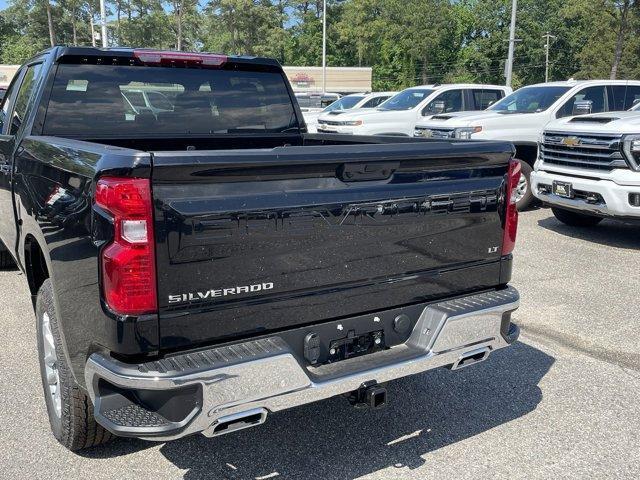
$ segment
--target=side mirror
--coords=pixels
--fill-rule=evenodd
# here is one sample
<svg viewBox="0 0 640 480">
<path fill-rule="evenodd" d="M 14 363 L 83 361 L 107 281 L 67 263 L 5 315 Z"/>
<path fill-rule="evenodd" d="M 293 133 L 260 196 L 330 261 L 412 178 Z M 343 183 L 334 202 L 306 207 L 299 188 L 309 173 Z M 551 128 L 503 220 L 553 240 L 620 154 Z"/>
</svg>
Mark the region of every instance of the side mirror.
<svg viewBox="0 0 640 480">
<path fill-rule="evenodd" d="M 634 107 L 638 105 L 639 103 L 640 105 L 640 98 L 636 98 L 636 100 L 635 98 L 632 104 L 632 107 Z"/>
<path fill-rule="evenodd" d="M 592 113 L 593 105 L 593 101 L 589 100 L 580 100 L 574 102 L 573 107 L 572 114 L 573 116 L 589 114 Z"/>
</svg>

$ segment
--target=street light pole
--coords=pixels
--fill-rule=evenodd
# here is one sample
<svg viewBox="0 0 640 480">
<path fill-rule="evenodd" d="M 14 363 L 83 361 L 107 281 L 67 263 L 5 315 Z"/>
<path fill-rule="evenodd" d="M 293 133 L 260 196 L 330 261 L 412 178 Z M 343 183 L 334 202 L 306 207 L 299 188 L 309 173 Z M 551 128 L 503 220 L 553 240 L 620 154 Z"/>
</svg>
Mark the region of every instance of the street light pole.
<svg viewBox="0 0 640 480">
<path fill-rule="evenodd" d="M 549 74 L 549 55 L 550 43 L 550 39 L 555 39 L 558 37 L 551 35 L 548 31 L 542 38 L 546 38 L 545 51 L 545 82 L 548 82 Z"/>
<path fill-rule="evenodd" d="M 512 6 L 511 19 L 509 41 L 509 45 L 508 56 L 505 75 L 506 77 L 506 86 L 511 87 L 512 81 L 513 64 L 514 56 L 514 46 L 516 41 L 515 36 L 516 20 L 517 0 L 512 0 Z"/>
<path fill-rule="evenodd" d="M 322 92 L 325 93 L 326 91 L 326 24 L 326 12 L 327 12 L 326 8 L 327 0 L 323 0 L 323 29 L 322 52 Z"/>
<path fill-rule="evenodd" d="M 107 48 L 108 47 L 107 36 L 106 12 L 105 4 L 105 0 L 100 0 L 101 27 L 102 47 Z"/>
</svg>

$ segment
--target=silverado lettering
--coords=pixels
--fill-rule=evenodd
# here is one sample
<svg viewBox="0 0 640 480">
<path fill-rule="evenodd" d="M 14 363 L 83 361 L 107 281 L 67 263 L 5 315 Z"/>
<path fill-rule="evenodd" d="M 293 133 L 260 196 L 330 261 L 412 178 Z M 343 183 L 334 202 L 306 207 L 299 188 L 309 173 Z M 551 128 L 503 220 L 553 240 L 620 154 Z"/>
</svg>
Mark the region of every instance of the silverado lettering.
<svg viewBox="0 0 640 480">
<path fill-rule="evenodd" d="M 272 289 L 274 288 L 274 284 L 270 282 L 245 286 L 241 286 L 219 289 L 212 289 L 204 292 L 186 293 L 174 295 L 169 295 L 169 304 L 187 302 L 197 300 L 205 300 L 217 297 L 222 297 L 230 295 L 236 295 L 246 293 L 253 293 Z"/>
</svg>

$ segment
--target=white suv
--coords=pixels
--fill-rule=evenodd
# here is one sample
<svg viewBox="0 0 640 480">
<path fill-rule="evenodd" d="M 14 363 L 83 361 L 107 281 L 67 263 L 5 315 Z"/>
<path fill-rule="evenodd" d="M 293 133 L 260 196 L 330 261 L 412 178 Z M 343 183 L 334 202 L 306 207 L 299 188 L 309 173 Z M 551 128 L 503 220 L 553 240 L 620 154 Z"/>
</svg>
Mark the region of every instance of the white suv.
<svg viewBox="0 0 640 480">
<path fill-rule="evenodd" d="M 548 124 L 541 139 L 540 156 L 531 177 L 532 190 L 536 197 L 550 205 L 555 216 L 564 223 L 574 226 L 594 226 L 605 217 L 625 219 L 635 218 L 640 219 L 640 111 L 606 113 L 561 119 Z M 640 99 L 640 91 L 635 94 Z"/>
<path fill-rule="evenodd" d="M 335 119 L 323 118 L 324 122 L 318 126 L 318 132 L 363 135 L 391 135 L 412 136 L 416 123 L 432 115 L 450 112 L 473 110 L 480 110 L 499 100 L 510 93 L 511 89 L 505 86 L 472 84 L 437 84 L 408 88 L 398 93 L 371 111 L 358 111 L 348 112 Z"/>
<path fill-rule="evenodd" d="M 608 80 L 570 81 L 544 83 L 521 88 L 490 107 L 484 112 L 467 112 L 438 115 L 417 124 L 414 135 L 439 138 L 450 138 L 504 140 L 512 141 L 516 149 L 516 157 L 522 161 L 522 175 L 517 194 L 518 208 L 523 209 L 530 205 L 534 198 L 529 186 L 531 173 L 538 154 L 538 141 L 543 130 L 548 123 L 553 120 L 583 113 L 594 113 L 618 110 L 627 110 L 640 95 L 640 81 L 622 81 Z"/>
</svg>

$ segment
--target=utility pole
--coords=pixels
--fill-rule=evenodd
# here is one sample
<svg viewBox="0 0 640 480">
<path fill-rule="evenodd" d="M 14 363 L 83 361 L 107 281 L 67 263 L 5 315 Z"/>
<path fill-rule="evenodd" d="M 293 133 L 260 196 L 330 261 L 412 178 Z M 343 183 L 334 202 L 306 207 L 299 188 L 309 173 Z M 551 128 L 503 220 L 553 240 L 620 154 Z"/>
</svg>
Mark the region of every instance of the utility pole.
<svg viewBox="0 0 640 480">
<path fill-rule="evenodd" d="M 326 25 L 327 27 L 326 19 L 327 9 L 326 11 L 327 0 L 323 0 L 323 29 L 322 52 L 322 92 L 325 93 L 326 91 Z"/>
<path fill-rule="evenodd" d="M 515 36 L 516 20 L 517 0 L 512 0 L 512 6 L 511 19 L 509 40 L 509 44 L 508 57 L 505 71 L 506 81 L 506 86 L 511 87 L 512 81 L 513 66 L 514 54 L 514 46 L 516 41 Z"/>
<path fill-rule="evenodd" d="M 96 47 L 95 23 L 95 15 L 93 9 L 92 3 L 91 2 L 87 2 L 88 8 L 89 10 L 90 28 L 92 44 L 93 47 Z"/>
<path fill-rule="evenodd" d="M 554 40 L 558 37 L 551 35 L 548 31 L 542 38 L 546 38 L 545 49 L 545 83 L 549 81 L 549 55 L 550 43 L 550 39 L 554 39 Z"/>
<path fill-rule="evenodd" d="M 48 25 L 50 40 L 51 47 L 55 47 L 56 41 L 52 18 L 50 1 L 46 0 L 46 9 Z"/>
<path fill-rule="evenodd" d="M 100 0 L 101 27 L 102 47 L 107 48 L 108 47 L 107 36 L 106 12 L 105 4 L 105 0 Z"/>
</svg>

